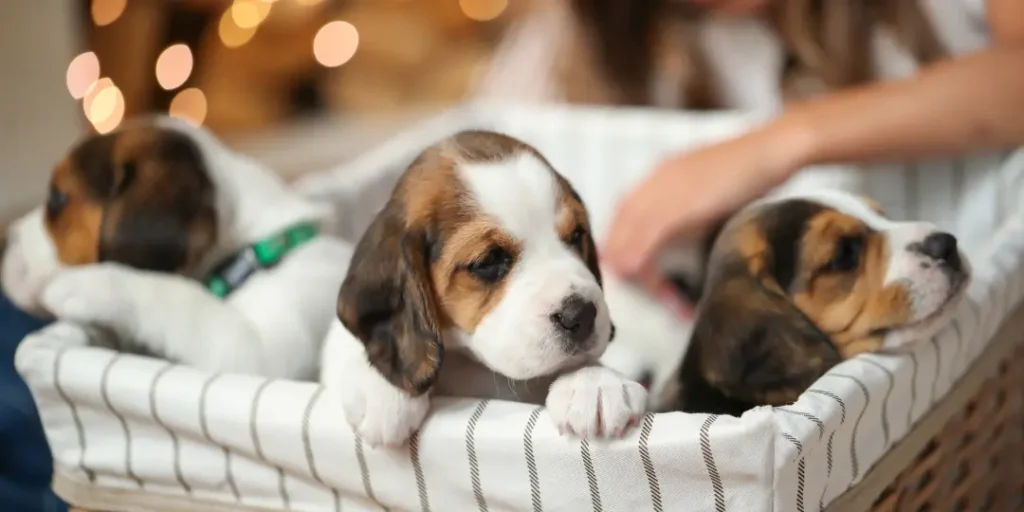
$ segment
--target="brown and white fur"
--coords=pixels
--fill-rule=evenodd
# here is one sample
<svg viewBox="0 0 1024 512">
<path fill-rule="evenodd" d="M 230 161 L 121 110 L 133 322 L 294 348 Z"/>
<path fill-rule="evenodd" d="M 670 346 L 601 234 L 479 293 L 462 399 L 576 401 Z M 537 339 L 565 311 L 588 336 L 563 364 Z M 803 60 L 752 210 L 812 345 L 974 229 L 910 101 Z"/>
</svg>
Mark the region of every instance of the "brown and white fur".
<svg viewBox="0 0 1024 512">
<path fill-rule="evenodd" d="M 899 222 L 888 219 L 873 202 L 842 191 L 820 190 L 765 199 L 746 208 L 726 223 L 711 252 L 704 295 L 699 305 L 694 333 L 678 376 L 678 387 L 663 396 L 662 408 L 737 415 L 754 406 L 791 404 L 803 391 L 834 364 L 862 353 L 897 349 L 934 335 L 949 319 L 964 295 L 972 273 L 966 257 L 958 248 L 954 237 L 925 222 Z"/>
<path fill-rule="evenodd" d="M 90 136 L 75 146 L 54 168 L 47 204 L 32 211 L 11 226 L 2 267 L 2 287 L 17 305 L 27 310 L 55 315 L 57 319 L 101 327 L 138 350 L 213 372 L 240 372 L 287 378 L 315 378 L 320 347 L 333 317 L 333 302 L 351 255 L 351 246 L 323 234 L 292 251 L 274 268 L 256 273 L 223 301 L 207 291 L 198 279 L 224 257 L 299 222 L 317 221 L 325 228 L 332 211 L 289 190 L 277 176 L 253 160 L 230 151 L 206 131 L 168 117 L 130 122 L 111 134 Z"/>
<path fill-rule="evenodd" d="M 458 134 L 423 151 L 400 179 L 390 199 L 360 241 L 338 299 L 338 320 L 325 342 L 321 382 L 338 396 L 355 433 L 371 445 L 400 445 L 420 426 L 428 410 L 431 395 L 495 398 L 544 404 L 560 430 L 585 437 L 619 437 L 645 411 L 647 392 L 639 384 L 597 364 L 615 331 L 602 293 L 602 281 L 586 208 L 570 184 L 534 149 L 517 140 L 494 132 L 471 131 Z"/>
</svg>

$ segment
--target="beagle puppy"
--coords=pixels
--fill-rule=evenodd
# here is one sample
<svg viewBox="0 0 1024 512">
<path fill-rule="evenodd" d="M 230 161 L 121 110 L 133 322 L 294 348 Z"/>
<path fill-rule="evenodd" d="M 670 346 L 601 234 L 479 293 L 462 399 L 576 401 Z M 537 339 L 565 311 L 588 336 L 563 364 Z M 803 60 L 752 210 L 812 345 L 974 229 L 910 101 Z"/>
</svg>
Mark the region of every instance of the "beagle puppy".
<svg viewBox="0 0 1024 512">
<path fill-rule="evenodd" d="M 678 374 L 677 386 L 663 397 L 665 408 L 697 412 L 739 415 L 754 406 L 789 404 L 833 365 L 862 353 L 896 349 L 914 341 L 929 338 L 945 325 L 964 295 L 971 276 L 970 264 L 958 247 L 956 237 L 924 222 L 899 222 L 888 219 L 873 202 L 840 190 L 817 191 L 766 199 L 748 206 L 725 224 L 711 251 L 704 295 L 698 305 L 696 325 Z"/>
<path fill-rule="evenodd" d="M 560 431 L 584 437 L 614 437 L 622 435 L 645 412 L 647 393 L 642 386 L 596 363 L 614 335 L 586 207 L 571 185 L 535 149 L 518 140 L 493 132 L 466 130 L 423 151 L 400 178 L 390 198 L 360 240 L 337 301 L 337 321 L 325 341 L 321 383 L 338 394 L 348 421 L 358 435 L 371 446 L 403 444 L 425 419 L 431 395 L 505 399 L 544 404 Z"/>
<path fill-rule="evenodd" d="M 73 147 L 54 169 L 46 202 L 14 223 L 8 233 L 8 245 L 2 261 L 2 288 L 20 308 L 83 324 L 114 334 L 123 349 L 147 353 L 213 372 L 242 372 L 282 378 L 316 378 L 320 347 L 334 316 L 332 306 L 353 248 L 337 239 L 319 234 L 327 228 L 333 211 L 290 190 L 277 175 L 250 159 L 227 149 L 205 130 L 171 118 L 162 117 L 129 122 L 110 134 L 90 136 Z"/>
</svg>

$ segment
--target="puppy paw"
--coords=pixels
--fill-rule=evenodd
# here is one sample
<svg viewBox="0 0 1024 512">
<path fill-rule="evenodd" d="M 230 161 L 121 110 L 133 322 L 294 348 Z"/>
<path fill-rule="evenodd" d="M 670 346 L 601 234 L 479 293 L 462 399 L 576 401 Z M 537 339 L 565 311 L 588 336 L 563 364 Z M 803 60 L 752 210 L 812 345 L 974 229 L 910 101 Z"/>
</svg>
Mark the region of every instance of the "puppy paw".
<svg viewBox="0 0 1024 512">
<path fill-rule="evenodd" d="M 41 301 L 44 308 L 59 319 L 86 323 L 93 322 L 103 322 L 107 320 L 112 310 L 116 310 L 116 286 L 118 269 L 110 265 L 99 264 L 73 268 L 62 271 L 56 275 L 43 291 Z"/>
<path fill-rule="evenodd" d="M 404 444 L 411 435 L 418 430 L 424 420 L 430 405 L 428 395 L 413 397 L 387 383 L 382 377 L 376 376 L 381 382 L 372 386 L 346 385 L 342 391 L 342 403 L 346 419 L 356 434 L 365 442 L 373 447 L 398 447 Z"/>
<path fill-rule="evenodd" d="M 561 434 L 569 433 L 585 439 L 601 437 L 612 438 L 620 437 L 639 421 L 646 408 L 647 392 L 643 386 L 627 379 L 614 371 L 603 367 L 586 367 L 558 378 L 550 387 L 545 406 Z"/>
</svg>

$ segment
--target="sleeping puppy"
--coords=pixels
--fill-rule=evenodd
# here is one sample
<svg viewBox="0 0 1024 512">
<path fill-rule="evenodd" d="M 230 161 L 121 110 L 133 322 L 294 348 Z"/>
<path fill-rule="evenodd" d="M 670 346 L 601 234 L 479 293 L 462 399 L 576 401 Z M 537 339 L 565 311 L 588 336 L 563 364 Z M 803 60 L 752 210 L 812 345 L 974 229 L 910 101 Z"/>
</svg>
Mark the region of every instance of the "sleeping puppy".
<svg viewBox="0 0 1024 512">
<path fill-rule="evenodd" d="M 738 415 L 754 406 L 789 404 L 833 365 L 862 353 L 895 349 L 914 341 L 929 338 L 945 325 L 962 298 L 970 279 L 969 263 L 958 248 L 956 238 L 925 222 L 898 222 L 887 219 L 874 203 L 842 191 L 823 191 L 770 199 L 749 206 L 727 222 L 711 253 L 706 291 L 699 305 L 693 336 L 678 375 L 678 388 L 666 398 L 668 407 L 685 411 Z"/>
<path fill-rule="evenodd" d="M 464 131 L 425 150 L 399 179 L 391 197 L 360 240 L 338 298 L 338 319 L 324 345 L 322 383 L 339 394 L 348 421 L 360 437 L 372 445 L 400 445 L 420 426 L 428 410 L 430 395 L 494 398 L 545 404 L 559 430 L 585 437 L 621 436 L 645 410 L 646 392 L 642 386 L 596 364 L 615 332 L 601 290 L 603 286 L 586 208 L 573 188 L 536 150 L 515 139 L 492 132 Z"/>
<path fill-rule="evenodd" d="M 332 306 L 352 248 L 335 238 L 319 236 L 332 211 L 291 191 L 275 174 L 253 161 L 226 149 L 210 133 L 168 117 L 130 122 L 111 134 L 91 136 L 76 145 L 54 168 L 45 205 L 30 212 L 11 226 L 2 266 L 2 286 L 15 303 L 25 309 L 101 328 L 128 345 L 121 348 L 152 354 L 212 372 L 244 372 L 272 377 L 315 378 L 320 347 L 333 318 Z"/>
</svg>

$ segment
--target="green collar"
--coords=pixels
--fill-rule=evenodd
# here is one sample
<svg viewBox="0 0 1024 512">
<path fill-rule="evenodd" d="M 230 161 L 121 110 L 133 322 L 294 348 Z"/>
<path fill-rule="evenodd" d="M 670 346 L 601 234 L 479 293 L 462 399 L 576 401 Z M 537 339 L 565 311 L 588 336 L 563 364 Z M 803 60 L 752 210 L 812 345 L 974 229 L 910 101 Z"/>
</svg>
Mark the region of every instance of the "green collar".
<svg viewBox="0 0 1024 512">
<path fill-rule="evenodd" d="M 246 280 L 258 271 L 271 268 L 277 264 L 291 251 L 316 237 L 320 229 L 314 222 L 295 224 L 285 230 L 246 247 L 216 266 L 203 280 L 207 289 L 217 297 L 225 297 L 241 286 Z"/>
</svg>

